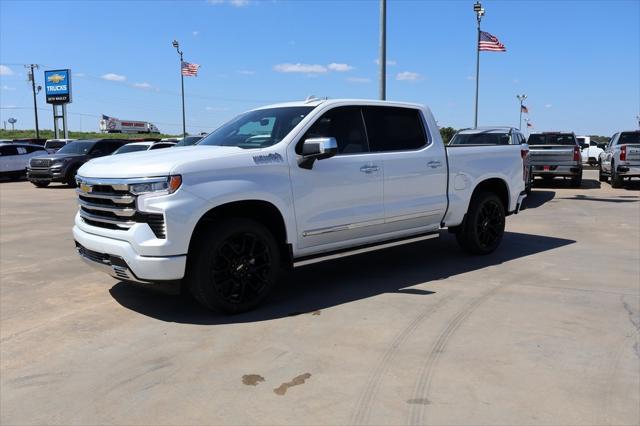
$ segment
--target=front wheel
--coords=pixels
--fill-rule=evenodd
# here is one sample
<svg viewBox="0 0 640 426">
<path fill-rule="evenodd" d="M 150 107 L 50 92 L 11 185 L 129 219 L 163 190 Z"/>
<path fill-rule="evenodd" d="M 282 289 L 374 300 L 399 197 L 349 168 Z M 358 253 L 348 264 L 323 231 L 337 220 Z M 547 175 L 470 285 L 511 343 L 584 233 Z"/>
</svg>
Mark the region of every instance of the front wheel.
<svg viewBox="0 0 640 426">
<path fill-rule="evenodd" d="M 483 255 L 493 252 L 499 245 L 503 237 L 505 225 L 505 208 L 499 198 L 493 193 L 484 192 L 478 194 L 473 197 L 465 221 L 458 233 L 456 233 L 456 238 L 461 247 L 469 253 Z"/>
<path fill-rule="evenodd" d="M 192 294 L 197 301 L 209 309 L 232 313 L 239 313 L 253 309 L 265 299 L 277 282 L 281 268 L 281 256 L 278 244 L 269 230 L 261 224 L 253 220 L 240 218 L 225 220 L 209 228 L 189 256 L 193 258 L 188 267 L 187 281 Z"/>
<path fill-rule="evenodd" d="M 47 187 L 50 183 L 50 181 L 32 181 L 32 184 L 39 188 L 43 188 Z"/>
<path fill-rule="evenodd" d="M 77 176 L 78 168 L 75 168 L 68 173 L 65 179 L 65 183 L 70 187 L 73 188 L 77 187 L 76 174 Z"/>
</svg>

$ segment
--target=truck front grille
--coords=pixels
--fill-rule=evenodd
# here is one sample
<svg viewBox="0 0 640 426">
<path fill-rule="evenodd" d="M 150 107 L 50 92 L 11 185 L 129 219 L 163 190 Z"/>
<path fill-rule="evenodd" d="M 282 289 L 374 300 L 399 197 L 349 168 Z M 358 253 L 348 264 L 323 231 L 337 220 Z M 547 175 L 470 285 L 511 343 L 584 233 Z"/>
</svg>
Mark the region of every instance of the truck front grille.
<svg viewBox="0 0 640 426">
<path fill-rule="evenodd" d="M 138 223 L 147 223 L 157 238 L 164 239 L 166 235 L 164 216 L 158 213 L 150 213 L 138 211 L 137 206 L 137 196 L 130 192 L 128 184 L 123 180 L 116 183 L 105 183 L 105 181 L 96 181 L 79 177 L 78 180 L 79 186 L 77 190 L 80 216 L 84 222 L 92 226 L 116 230 L 126 230 Z"/>
<path fill-rule="evenodd" d="M 43 158 L 32 158 L 30 161 L 30 167 L 35 168 L 49 168 L 52 162 L 52 160 L 51 159 Z"/>
</svg>

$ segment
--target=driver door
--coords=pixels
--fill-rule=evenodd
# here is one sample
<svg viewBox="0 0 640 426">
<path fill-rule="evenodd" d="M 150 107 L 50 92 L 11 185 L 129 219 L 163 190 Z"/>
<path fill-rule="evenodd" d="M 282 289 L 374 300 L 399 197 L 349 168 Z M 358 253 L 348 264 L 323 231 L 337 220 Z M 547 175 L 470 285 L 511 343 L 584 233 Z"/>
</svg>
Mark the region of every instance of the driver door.
<svg viewBox="0 0 640 426">
<path fill-rule="evenodd" d="M 336 249 L 351 244 L 356 240 L 371 237 L 380 232 L 384 225 L 383 179 L 383 164 L 378 155 L 370 153 L 367 140 L 361 108 L 351 106 L 334 108 L 326 112 L 309 128 L 296 145 L 296 155 L 291 158 L 291 179 L 298 234 L 298 248 L 305 254 Z M 310 170 L 299 167 L 298 162 L 304 140 L 316 137 L 334 137 L 338 144 L 338 154 L 330 158 L 316 161 Z"/>
</svg>

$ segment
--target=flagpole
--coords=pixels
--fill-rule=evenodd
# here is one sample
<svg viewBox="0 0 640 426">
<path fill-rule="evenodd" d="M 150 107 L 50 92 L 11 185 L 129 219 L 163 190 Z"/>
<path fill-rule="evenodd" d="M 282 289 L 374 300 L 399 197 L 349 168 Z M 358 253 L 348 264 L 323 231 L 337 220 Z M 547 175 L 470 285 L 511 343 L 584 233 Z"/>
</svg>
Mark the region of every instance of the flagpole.
<svg viewBox="0 0 640 426">
<path fill-rule="evenodd" d="M 175 47 L 180 57 L 180 64 L 181 86 L 182 112 L 182 124 L 183 132 L 182 130 L 183 138 L 186 137 L 186 128 L 185 111 L 184 88 L 184 76 L 182 71 L 183 61 L 183 52 L 179 48 L 179 44 L 177 40 L 174 40 L 172 43 L 173 47 Z"/>
<path fill-rule="evenodd" d="M 484 10 L 480 2 L 476 2 L 474 5 L 474 12 L 476 12 L 477 18 L 477 34 L 476 51 L 477 55 L 476 66 L 476 78 L 475 105 L 474 128 L 477 128 L 478 124 L 478 110 L 479 88 L 479 71 L 480 51 L 479 47 L 481 30 L 480 26 L 481 18 L 484 14 Z"/>
<path fill-rule="evenodd" d="M 520 102 L 520 106 L 519 125 L 518 129 L 521 130 L 522 124 L 523 103 L 527 97 L 526 93 L 521 95 L 516 95 L 517 98 Z"/>
</svg>

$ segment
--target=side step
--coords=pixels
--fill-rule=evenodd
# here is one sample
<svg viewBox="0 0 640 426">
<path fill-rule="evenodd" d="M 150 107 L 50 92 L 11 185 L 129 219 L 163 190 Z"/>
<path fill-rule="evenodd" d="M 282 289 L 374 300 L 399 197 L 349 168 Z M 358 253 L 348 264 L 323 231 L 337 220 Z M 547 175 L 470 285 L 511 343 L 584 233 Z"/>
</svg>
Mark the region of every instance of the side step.
<svg viewBox="0 0 640 426">
<path fill-rule="evenodd" d="M 354 248 L 343 249 L 320 254 L 302 257 L 294 259 L 293 267 L 299 267 L 321 262 L 338 259 L 359 254 L 380 250 L 393 247 L 431 239 L 438 238 L 440 234 L 440 231 L 436 231 L 416 236 L 400 238 L 361 246 Z"/>
</svg>

